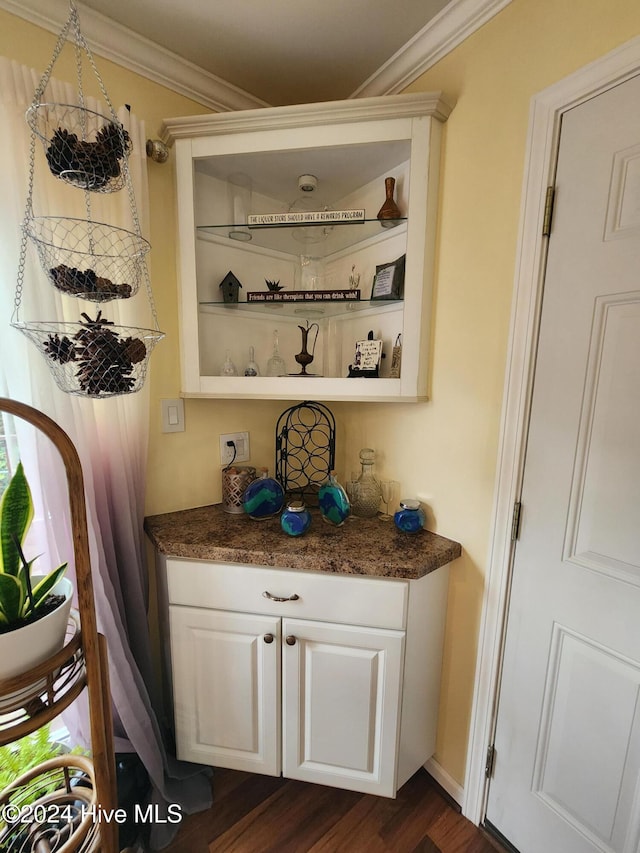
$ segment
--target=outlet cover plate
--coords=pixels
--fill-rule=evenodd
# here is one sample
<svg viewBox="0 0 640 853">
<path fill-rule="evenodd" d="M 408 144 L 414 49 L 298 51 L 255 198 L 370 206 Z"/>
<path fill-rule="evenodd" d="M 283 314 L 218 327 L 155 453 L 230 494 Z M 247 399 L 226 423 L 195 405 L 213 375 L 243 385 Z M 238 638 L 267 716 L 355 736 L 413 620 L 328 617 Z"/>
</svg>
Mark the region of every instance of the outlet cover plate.
<svg viewBox="0 0 640 853">
<path fill-rule="evenodd" d="M 249 432 L 238 432 L 236 433 L 220 435 L 220 458 L 222 466 L 228 465 L 233 460 L 234 464 L 248 461 L 250 457 L 249 436 Z M 236 448 L 236 455 L 234 460 L 233 453 L 233 447 L 226 446 L 228 441 L 234 441 Z"/>
</svg>

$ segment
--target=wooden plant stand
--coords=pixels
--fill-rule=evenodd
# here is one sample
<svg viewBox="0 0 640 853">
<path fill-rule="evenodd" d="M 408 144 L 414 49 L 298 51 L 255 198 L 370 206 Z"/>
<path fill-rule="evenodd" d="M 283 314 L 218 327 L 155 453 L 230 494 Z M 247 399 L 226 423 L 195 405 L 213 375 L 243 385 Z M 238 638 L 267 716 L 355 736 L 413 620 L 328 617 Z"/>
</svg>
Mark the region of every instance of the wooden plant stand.
<svg viewBox="0 0 640 853">
<path fill-rule="evenodd" d="M 90 561 L 82 469 L 76 449 L 67 434 L 49 417 L 28 405 L 0 397 L 0 411 L 19 417 L 44 433 L 56 447 L 64 463 L 67 479 L 75 564 L 78 612 L 70 615 L 64 647 L 49 659 L 21 675 L 0 682 L 0 745 L 11 743 L 45 725 L 72 703 L 86 687 L 88 694 L 92 758 L 74 755 L 59 756 L 30 770 L 0 793 L 0 848 L 3 852 L 62 853 L 118 853 L 118 827 L 116 821 L 98 818 L 112 813 L 117 806 L 117 794 L 106 642 L 97 631 Z"/>
</svg>

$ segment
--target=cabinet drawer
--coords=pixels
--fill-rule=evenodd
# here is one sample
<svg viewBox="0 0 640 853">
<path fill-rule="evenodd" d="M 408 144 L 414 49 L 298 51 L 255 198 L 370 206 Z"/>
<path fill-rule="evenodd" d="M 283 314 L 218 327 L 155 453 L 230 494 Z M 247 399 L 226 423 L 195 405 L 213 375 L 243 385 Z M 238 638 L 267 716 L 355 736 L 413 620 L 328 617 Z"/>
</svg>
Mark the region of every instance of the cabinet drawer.
<svg viewBox="0 0 640 853">
<path fill-rule="evenodd" d="M 404 630 L 406 623 L 408 581 L 332 575 L 264 567 L 169 558 L 166 562 L 169 604 L 327 621 L 365 626 Z M 275 597 L 286 598 L 298 596 L 295 600 L 275 601 L 264 596 L 265 591 Z"/>
</svg>

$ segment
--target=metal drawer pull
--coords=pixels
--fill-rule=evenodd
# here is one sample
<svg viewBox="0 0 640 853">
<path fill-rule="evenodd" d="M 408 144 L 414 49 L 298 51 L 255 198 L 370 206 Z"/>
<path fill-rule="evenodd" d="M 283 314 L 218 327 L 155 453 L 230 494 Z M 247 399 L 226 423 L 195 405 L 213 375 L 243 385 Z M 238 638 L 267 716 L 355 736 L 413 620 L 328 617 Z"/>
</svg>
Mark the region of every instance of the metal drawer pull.
<svg viewBox="0 0 640 853">
<path fill-rule="evenodd" d="M 273 643 L 274 639 L 274 635 L 269 633 L 263 636 L 265 637 L 263 638 L 265 643 L 269 644 Z"/>
<path fill-rule="evenodd" d="M 286 643 L 291 646 L 295 645 L 296 641 L 296 637 L 292 635 L 288 635 L 286 638 Z"/>
<path fill-rule="evenodd" d="M 264 591 L 262 596 L 272 601 L 279 602 L 294 601 L 299 600 L 299 595 L 295 594 L 287 597 L 281 597 L 272 595 L 269 591 Z"/>
</svg>

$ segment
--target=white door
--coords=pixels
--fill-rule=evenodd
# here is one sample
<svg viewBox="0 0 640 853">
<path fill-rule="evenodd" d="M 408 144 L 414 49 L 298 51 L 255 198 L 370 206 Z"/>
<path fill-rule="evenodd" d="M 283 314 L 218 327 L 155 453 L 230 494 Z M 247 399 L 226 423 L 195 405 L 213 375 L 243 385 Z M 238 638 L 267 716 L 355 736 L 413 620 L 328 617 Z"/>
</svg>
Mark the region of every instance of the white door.
<svg viewBox="0 0 640 853">
<path fill-rule="evenodd" d="M 396 765 L 404 640 L 404 633 L 399 631 L 363 628 L 299 620 L 284 619 L 283 627 L 283 776 L 320 784 L 392 797 L 396 792 Z"/>
<path fill-rule="evenodd" d="M 179 759 L 271 775 L 279 775 L 281 766 L 280 729 L 280 620 L 275 617 L 223 612 L 198 608 L 172 605 L 169 609 L 177 753 Z"/>
<path fill-rule="evenodd" d="M 523 488 L 520 539 L 516 546 L 495 745 L 495 766 L 488 797 L 487 818 L 521 853 L 640 852 L 640 78 L 635 78 L 571 110 L 563 117 L 556 184 L 556 206 L 550 242 Z"/>
</svg>

